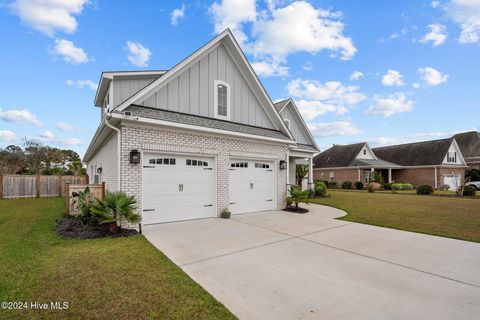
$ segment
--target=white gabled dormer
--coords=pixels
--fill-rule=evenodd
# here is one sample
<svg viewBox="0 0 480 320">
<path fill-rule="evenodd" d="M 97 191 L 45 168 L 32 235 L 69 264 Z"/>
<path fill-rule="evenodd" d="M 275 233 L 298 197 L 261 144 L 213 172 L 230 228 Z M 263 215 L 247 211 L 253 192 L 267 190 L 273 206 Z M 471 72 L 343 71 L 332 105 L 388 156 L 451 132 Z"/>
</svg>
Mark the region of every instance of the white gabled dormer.
<svg viewBox="0 0 480 320">
<path fill-rule="evenodd" d="M 451 144 L 446 155 L 445 156 L 442 164 L 447 165 L 466 165 L 466 163 L 464 159 L 460 149 L 455 139 L 453 139 Z"/>
<path fill-rule="evenodd" d="M 367 142 L 365 144 L 360 152 L 357 156 L 356 159 L 364 159 L 377 160 L 376 156 L 375 155 Z"/>
</svg>

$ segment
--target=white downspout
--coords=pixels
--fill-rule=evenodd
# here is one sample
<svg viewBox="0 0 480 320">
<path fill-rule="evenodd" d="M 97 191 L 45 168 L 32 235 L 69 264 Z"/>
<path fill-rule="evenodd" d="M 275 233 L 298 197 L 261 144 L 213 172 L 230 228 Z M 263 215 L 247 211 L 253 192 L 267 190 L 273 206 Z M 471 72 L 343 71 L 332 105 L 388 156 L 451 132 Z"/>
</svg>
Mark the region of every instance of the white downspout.
<svg viewBox="0 0 480 320">
<path fill-rule="evenodd" d="M 434 182 L 435 188 L 436 189 L 438 189 L 437 172 L 437 166 L 434 166 L 435 178 Z"/>
<path fill-rule="evenodd" d="M 112 125 L 108 122 L 108 119 L 111 118 L 111 113 L 107 113 L 105 116 L 105 124 L 112 129 L 117 132 L 117 137 L 118 135 L 117 142 L 117 156 L 118 160 L 117 169 L 117 187 L 118 191 L 121 191 L 121 140 L 121 130 Z"/>
</svg>

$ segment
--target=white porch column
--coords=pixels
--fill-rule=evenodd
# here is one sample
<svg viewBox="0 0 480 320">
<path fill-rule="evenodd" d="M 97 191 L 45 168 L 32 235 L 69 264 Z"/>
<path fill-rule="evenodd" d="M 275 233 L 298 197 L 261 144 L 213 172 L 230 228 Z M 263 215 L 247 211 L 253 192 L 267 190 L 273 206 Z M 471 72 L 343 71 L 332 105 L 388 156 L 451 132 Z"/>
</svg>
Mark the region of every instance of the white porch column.
<svg viewBox="0 0 480 320">
<path fill-rule="evenodd" d="M 392 183 L 392 170 L 390 167 L 388 170 L 388 182 L 391 183 Z"/>
<path fill-rule="evenodd" d="M 287 150 L 286 161 L 286 186 L 287 194 L 290 188 L 290 158 L 289 153 Z"/>
<path fill-rule="evenodd" d="M 309 157 L 311 158 L 308 158 L 308 188 L 311 189 L 313 188 L 313 157 Z"/>
</svg>

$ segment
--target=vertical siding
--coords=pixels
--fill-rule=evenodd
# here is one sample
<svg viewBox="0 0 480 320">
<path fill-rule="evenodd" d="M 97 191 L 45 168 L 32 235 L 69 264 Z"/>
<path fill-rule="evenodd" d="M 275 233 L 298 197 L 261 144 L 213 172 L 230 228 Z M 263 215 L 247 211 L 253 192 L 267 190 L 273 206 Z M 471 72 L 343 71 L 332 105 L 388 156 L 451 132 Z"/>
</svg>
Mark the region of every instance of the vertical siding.
<svg viewBox="0 0 480 320">
<path fill-rule="evenodd" d="M 310 144 L 310 141 L 307 136 L 303 129 L 303 124 L 298 122 L 297 118 L 289 108 L 288 106 L 283 109 L 281 115 L 283 119 L 289 119 L 290 121 L 290 130 L 295 139 L 298 143 L 306 144 Z"/>
<path fill-rule="evenodd" d="M 240 123 L 274 129 L 273 125 L 248 84 L 223 45 L 219 45 L 186 70 L 181 73 L 178 77 L 172 79 L 164 86 L 151 96 L 141 103 L 146 106 L 208 117 L 214 117 L 214 80 L 221 80 L 230 84 L 231 88 L 231 120 Z"/>
<path fill-rule="evenodd" d="M 104 145 L 97 150 L 94 156 L 87 164 L 87 175 L 89 175 L 89 179 L 90 183 L 94 182 L 95 167 L 96 168 L 102 167 L 102 172 L 100 176 L 100 182 L 105 182 L 107 190 L 113 191 L 117 190 L 117 186 L 118 166 L 118 159 L 117 146 L 118 136 L 115 132 L 105 143 Z M 92 172 L 92 165 L 93 167 L 93 175 Z"/>
<path fill-rule="evenodd" d="M 138 79 L 113 79 L 113 93 L 114 91 L 113 97 L 111 97 L 113 103 L 113 107 L 117 107 L 121 103 L 134 94 L 150 83 L 156 80 L 151 78 L 145 79 L 136 78 Z M 154 103 L 154 97 L 153 100 L 148 98 L 148 104 Z"/>
</svg>

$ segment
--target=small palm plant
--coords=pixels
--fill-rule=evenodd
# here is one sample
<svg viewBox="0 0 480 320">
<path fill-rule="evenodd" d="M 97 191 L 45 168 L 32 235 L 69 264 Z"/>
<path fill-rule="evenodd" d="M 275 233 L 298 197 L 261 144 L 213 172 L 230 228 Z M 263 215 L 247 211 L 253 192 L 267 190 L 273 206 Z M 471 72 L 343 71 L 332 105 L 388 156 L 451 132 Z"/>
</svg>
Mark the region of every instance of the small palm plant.
<svg viewBox="0 0 480 320">
<path fill-rule="evenodd" d="M 299 207 L 299 203 L 302 203 L 309 204 L 309 194 L 308 190 L 304 191 L 302 191 L 300 187 L 296 186 L 292 186 L 290 190 L 290 201 L 294 203 L 295 204 L 295 208 L 298 212 Z"/>
<path fill-rule="evenodd" d="M 101 224 L 109 223 L 111 232 L 116 232 L 118 228 L 118 224 L 123 220 L 133 224 L 139 223 L 141 220 L 141 216 L 135 213 L 136 205 L 135 207 L 136 201 L 133 196 L 129 196 L 120 191 L 112 192 L 107 191 L 103 200 L 97 199 L 94 202 L 91 209 L 92 213 L 98 216 Z"/>
</svg>

